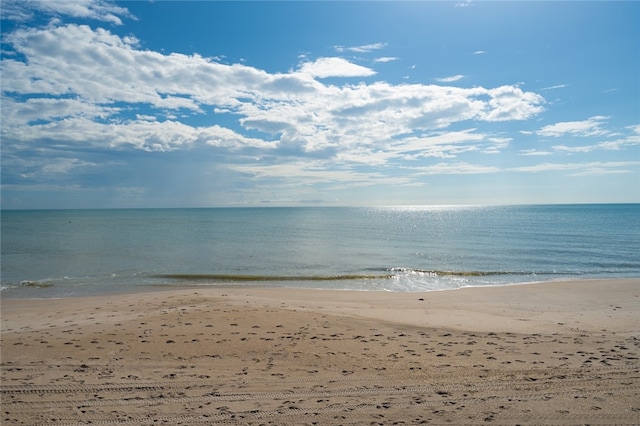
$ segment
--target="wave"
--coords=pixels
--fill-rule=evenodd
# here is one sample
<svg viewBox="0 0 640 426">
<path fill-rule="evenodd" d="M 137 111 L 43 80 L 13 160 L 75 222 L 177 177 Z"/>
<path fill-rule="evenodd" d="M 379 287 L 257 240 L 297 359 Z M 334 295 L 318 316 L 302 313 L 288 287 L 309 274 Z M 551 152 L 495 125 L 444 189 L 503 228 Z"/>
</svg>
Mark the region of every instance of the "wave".
<svg viewBox="0 0 640 426">
<path fill-rule="evenodd" d="M 5 291 L 22 287 L 31 288 L 47 288 L 54 287 L 53 283 L 46 281 L 38 281 L 24 280 L 18 283 L 0 284 L 0 291 Z"/>
<path fill-rule="evenodd" d="M 157 278 L 178 280 L 191 281 L 200 281 L 249 282 L 286 281 L 329 281 L 352 280 L 379 279 L 388 279 L 394 276 L 391 274 L 382 275 L 362 274 L 331 275 L 307 275 L 285 276 L 255 275 L 229 274 L 162 274 L 152 276 L 152 278 Z"/>
<path fill-rule="evenodd" d="M 167 279 L 185 281 L 206 281 L 229 282 L 271 282 L 294 281 L 331 281 L 354 280 L 383 280 L 406 276 L 415 275 L 427 277 L 477 277 L 514 275 L 567 275 L 560 272 L 537 272 L 509 271 L 461 271 L 406 268 L 395 267 L 391 268 L 372 269 L 372 271 L 379 271 L 382 273 L 368 274 L 349 274 L 327 275 L 267 275 L 233 274 L 160 274 L 151 276 L 151 278 Z"/>
<path fill-rule="evenodd" d="M 386 268 L 385 271 L 393 272 L 395 276 L 397 273 L 404 274 L 414 274 L 426 276 L 431 276 L 435 277 L 442 276 L 473 277 L 495 276 L 508 275 L 576 275 L 571 273 L 555 272 L 537 272 L 515 271 L 464 271 L 442 270 L 419 269 L 411 268 L 396 267 L 392 268 Z"/>
<path fill-rule="evenodd" d="M 577 272 L 541 271 L 505 271 L 449 270 L 427 269 L 404 267 L 365 268 L 364 273 L 346 274 L 329 274 L 269 275 L 235 274 L 197 274 L 185 273 L 148 275 L 144 273 L 137 273 L 132 276 L 124 277 L 124 281 L 131 282 L 145 276 L 152 279 L 168 280 L 186 282 L 239 283 L 315 282 L 364 281 L 407 280 L 417 286 L 420 282 L 430 282 L 437 279 L 468 280 L 496 277 L 515 277 L 523 277 L 580 276 L 586 274 Z M 26 280 L 10 283 L 1 283 L 0 292 L 21 288 L 42 289 L 56 287 L 60 280 L 45 279 L 41 280 Z M 106 282 L 104 276 L 88 280 L 84 276 L 82 281 L 88 284 L 97 283 L 102 284 Z M 108 278 L 113 279 L 117 275 L 112 273 Z M 66 276 L 65 281 L 70 280 Z"/>
</svg>

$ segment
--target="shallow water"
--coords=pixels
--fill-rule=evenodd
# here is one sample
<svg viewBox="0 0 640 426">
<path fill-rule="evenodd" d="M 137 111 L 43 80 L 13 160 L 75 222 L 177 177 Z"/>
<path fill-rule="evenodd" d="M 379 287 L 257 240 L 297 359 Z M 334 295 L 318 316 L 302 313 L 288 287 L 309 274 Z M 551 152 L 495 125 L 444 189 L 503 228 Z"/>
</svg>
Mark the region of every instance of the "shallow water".
<svg viewBox="0 0 640 426">
<path fill-rule="evenodd" d="M 371 207 L 353 208 L 331 207 L 100 210 L 2 211 L 2 297 L 55 297 L 113 293 L 167 285 L 256 285 L 368 290 L 419 291 L 523 282 L 616 277 L 640 277 L 640 204 L 626 205 L 480 206 Z"/>
</svg>

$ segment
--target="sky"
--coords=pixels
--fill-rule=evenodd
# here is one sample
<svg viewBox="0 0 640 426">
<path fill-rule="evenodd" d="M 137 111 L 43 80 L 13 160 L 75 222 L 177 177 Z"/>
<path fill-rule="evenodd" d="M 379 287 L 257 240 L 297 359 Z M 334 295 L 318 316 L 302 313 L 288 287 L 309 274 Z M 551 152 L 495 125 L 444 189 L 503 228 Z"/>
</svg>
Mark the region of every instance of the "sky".
<svg viewBox="0 0 640 426">
<path fill-rule="evenodd" d="M 3 0 L 1 6 L 1 199 L 2 209 L 345 205 L 640 203 L 640 2 L 340 1 L 315 2 L 125 1 L 88 0 L 64 1 Z"/>
</svg>

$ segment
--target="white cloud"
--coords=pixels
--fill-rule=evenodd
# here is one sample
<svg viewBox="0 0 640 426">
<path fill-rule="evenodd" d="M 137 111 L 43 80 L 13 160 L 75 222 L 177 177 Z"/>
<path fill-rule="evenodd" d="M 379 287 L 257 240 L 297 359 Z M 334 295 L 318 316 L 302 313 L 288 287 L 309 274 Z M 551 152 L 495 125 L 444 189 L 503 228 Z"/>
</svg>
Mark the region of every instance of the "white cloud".
<svg viewBox="0 0 640 426">
<path fill-rule="evenodd" d="M 346 52 L 363 53 L 367 53 L 376 50 L 383 49 L 388 44 L 384 43 L 375 43 L 371 44 L 358 46 L 334 46 L 334 49 L 338 52 Z"/>
<path fill-rule="evenodd" d="M 321 185 L 330 187 L 332 190 L 350 187 L 357 187 L 372 186 L 377 184 L 392 185 L 397 185 L 413 183 L 411 178 L 391 177 L 383 173 L 367 171 L 357 171 L 351 168 L 345 168 L 320 160 L 307 160 L 305 161 L 293 161 L 282 164 L 258 164 L 232 165 L 231 168 L 236 171 L 245 174 L 255 181 L 262 181 L 266 185 L 271 186 L 273 181 L 278 181 L 278 188 L 298 188 L 305 186 Z"/>
<path fill-rule="evenodd" d="M 417 171 L 417 174 L 424 175 L 438 175 L 457 174 L 455 175 L 464 174 L 480 174 L 495 173 L 501 170 L 496 167 L 470 164 L 465 162 L 457 162 L 455 163 L 440 163 L 432 166 L 418 167 L 413 169 Z"/>
<path fill-rule="evenodd" d="M 350 62 L 342 58 L 334 57 L 325 57 L 323 58 L 319 58 L 313 62 L 306 62 L 301 65 L 298 72 L 316 78 L 341 77 L 368 77 L 376 74 L 376 72 L 370 69 Z"/>
<path fill-rule="evenodd" d="M 599 136 L 607 135 L 609 132 L 600 127 L 610 118 L 605 116 L 595 116 L 583 121 L 560 122 L 555 124 L 545 126 L 536 132 L 539 136 L 555 137 L 559 137 L 567 135 L 582 136 L 582 137 Z"/>
<path fill-rule="evenodd" d="M 539 90 L 545 91 L 558 89 L 568 87 L 568 85 L 566 84 L 558 84 L 560 85 L 556 85 L 542 88 Z"/>
<path fill-rule="evenodd" d="M 461 131 L 438 132 L 419 137 L 407 137 L 391 144 L 385 148 L 385 152 L 394 153 L 397 155 L 402 155 L 404 159 L 412 160 L 431 157 L 438 158 L 454 158 L 462 153 L 480 150 L 484 146 L 492 143 L 486 140 L 488 139 L 487 135 L 473 132 L 477 129 L 470 129 Z"/>
<path fill-rule="evenodd" d="M 557 151 L 569 153 L 585 153 L 590 152 L 596 149 L 596 145 L 586 146 L 570 146 L 560 145 L 556 145 L 552 147 L 555 151 Z"/>
<path fill-rule="evenodd" d="M 458 81 L 465 77 L 462 75 L 455 75 L 453 76 L 446 77 L 440 78 L 435 78 L 436 81 L 444 83 L 448 83 Z"/>
<path fill-rule="evenodd" d="M 321 78 L 365 77 L 374 75 L 375 71 L 340 58 L 320 58 L 313 61 L 306 60 L 298 68 L 285 73 L 271 73 L 243 64 L 223 64 L 197 55 L 167 54 L 139 49 L 137 39 L 120 37 L 107 30 L 80 25 L 65 25 L 36 29 L 19 29 L 7 35 L 6 40 L 20 55 L 2 59 L 3 76 L 2 125 L 3 149 L 22 149 L 18 144 L 54 141 L 59 146 L 81 145 L 115 150 L 136 149 L 151 151 L 167 151 L 209 145 L 223 150 L 250 151 L 257 156 L 279 152 L 292 156 L 311 158 L 321 157 L 349 164 L 387 164 L 413 158 L 451 158 L 473 151 L 495 153 L 510 141 L 499 136 L 467 130 L 446 131 L 449 126 L 466 121 L 497 121 L 524 120 L 541 112 L 544 98 L 515 86 L 461 88 L 442 85 L 374 83 L 322 83 Z M 230 116 L 241 125 L 233 130 L 218 123 L 212 113 L 221 116 Z M 260 138 L 250 131 L 264 132 L 268 137 Z M 21 55 L 26 58 L 25 63 L 15 59 Z M 192 124 L 195 116 L 199 125 Z"/>
<path fill-rule="evenodd" d="M 559 145 L 553 146 L 554 150 L 569 153 L 585 153 L 600 150 L 616 151 L 633 146 L 640 145 L 640 135 L 634 134 L 626 137 L 602 142 L 596 144 L 583 146 L 573 146 Z"/>
<path fill-rule="evenodd" d="M 543 97 L 533 92 L 524 92 L 519 86 L 502 86 L 497 88 L 488 90 L 487 93 L 491 98 L 489 102 L 489 111 L 484 115 L 484 119 L 488 121 L 498 121 L 521 120 L 527 119 L 534 115 L 540 113 L 545 109 L 540 105 L 544 103 Z"/>
<path fill-rule="evenodd" d="M 549 151 L 542 151 L 534 149 L 528 149 L 526 150 L 521 150 L 518 154 L 518 155 L 523 156 L 546 156 L 553 155 L 553 153 Z"/>
<path fill-rule="evenodd" d="M 136 114 L 136 120 L 141 121 L 157 121 L 157 117 L 149 115 L 140 114 Z"/>
<path fill-rule="evenodd" d="M 3 19 L 8 19 L 18 21 L 27 21 L 33 18 L 34 11 L 55 16 L 69 16 L 75 18 L 92 19 L 110 23 L 116 25 L 122 25 L 121 17 L 135 19 L 135 18 L 126 8 L 118 6 L 108 1 L 100 0 L 83 0 L 61 1 L 31 0 L 3 0 L 1 11 Z"/>
<path fill-rule="evenodd" d="M 442 179 L 480 186 L 479 174 L 556 172 L 551 176 L 626 173 L 638 171 L 638 162 L 633 162 L 640 140 L 640 124 L 607 132 L 609 118 L 597 115 L 586 120 L 558 122 L 550 115 L 562 112 L 560 103 L 547 104 L 542 94 L 568 87 L 559 81 L 525 87 L 522 83 L 497 86 L 455 87 L 469 78 L 452 68 L 431 75 L 441 77 L 422 84 L 415 66 L 395 64 L 414 75 L 403 84 L 384 80 L 396 56 L 383 56 L 387 43 L 336 46 L 329 57 L 292 53 L 293 65 L 276 73 L 242 61 L 152 50 L 125 29 L 114 27 L 127 19 L 135 19 L 126 9 L 102 0 L 40 2 L 7 0 L 3 2 L 2 15 L 23 21 L 3 30 L 1 120 L 3 188 L 51 185 L 67 188 L 88 182 L 125 188 L 167 188 L 160 178 L 202 186 L 207 194 L 227 193 L 232 203 L 236 193 L 259 195 L 278 193 L 273 199 L 310 199 L 305 191 L 362 188 L 373 193 L 370 187 L 432 185 L 430 190 L 437 189 L 432 175 L 469 175 L 459 179 Z M 547 106 L 552 110 L 541 122 L 511 123 L 539 116 Z M 468 49 L 467 59 L 482 60 L 487 51 Z M 62 24 L 64 18 L 91 20 L 90 25 Z M 558 138 L 542 147 L 533 144 L 536 138 Z M 575 136 L 594 136 L 577 147 Z M 574 163 L 562 164 L 558 158 L 570 158 Z M 519 176 L 532 182 L 538 175 Z M 37 15 L 38 22 L 26 22 Z M 151 179 L 148 170 L 156 170 Z"/>
<path fill-rule="evenodd" d="M 509 146 L 513 140 L 512 138 L 504 137 L 488 137 L 487 140 L 491 144 L 481 151 L 486 154 L 497 154 L 501 153 L 503 149 Z"/>
<path fill-rule="evenodd" d="M 385 63 L 395 61 L 400 59 L 396 57 L 380 57 L 375 59 L 374 58 L 374 62 L 379 63 Z"/>
<path fill-rule="evenodd" d="M 535 173 L 554 171 L 575 171 L 570 175 L 574 176 L 597 175 L 609 174 L 630 173 L 640 165 L 640 161 L 621 161 L 617 162 L 598 162 L 576 163 L 546 163 L 530 166 L 518 167 L 511 169 L 513 171 Z"/>
<path fill-rule="evenodd" d="M 134 148 L 149 151 L 169 151 L 201 144 L 232 149 L 251 148 L 272 149 L 273 145 L 260 139 L 250 138 L 241 135 L 229 129 L 216 125 L 205 127 L 193 127 L 177 121 L 152 121 L 145 117 L 135 120 L 108 123 L 98 122 L 86 117 L 76 116 L 53 121 L 43 124 L 34 124 L 26 126 L 12 126 L 3 131 L 4 138 L 24 142 L 37 142 L 42 140 L 57 141 L 56 147 L 73 146 L 118 149 Z"/>
<path fill-rule="evenodd" d="M 631 130 L 635 133 L 640 135 L 640 124 L 638 124 L 636 125 L 628 126 L 627 128 Z"/>
<path fill-rule="evenodd" d="M 32 98 L 19 102 L 7 96 L 3 96 L 1 100 L 2 106 L 2 131 L 8 131 L 8 129 L 12 129 L 16 131 L 35 122 L 43 123 L 70 117 L 81 116 L 97 120 L 103 120 L 119 112 L 120 108 L 105 106 L 89 102 L 79 98 Z"/>
</svg>

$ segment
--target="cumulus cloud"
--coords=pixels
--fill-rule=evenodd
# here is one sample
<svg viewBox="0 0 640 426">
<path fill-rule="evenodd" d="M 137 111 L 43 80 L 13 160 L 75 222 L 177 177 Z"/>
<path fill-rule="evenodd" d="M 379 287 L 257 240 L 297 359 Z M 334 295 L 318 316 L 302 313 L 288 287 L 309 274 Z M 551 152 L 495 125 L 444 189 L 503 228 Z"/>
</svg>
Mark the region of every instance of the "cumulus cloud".
<svg viewBox="0 0 640 426">
<path fill-rule="evenodd" d="M 484 119 L 488 121 L 498 121 L 523 120 L 531 117 L 543 111 L 544 98 L 540 95 L 533 92 L 524 92 L 519 86 L 503 86 L 488 90 L 488 93 L 491 98 L 489 102 L 490 110 L 485 114 Z"/>
<path fill-rule="evenodd" d="M 37 28 L 19 27 L 3 39 L 15 54 L 2 58 L 2 107 L 3 168 L 22 170 L 24 178 L 35 177 L 35 168 L 17 160 L 24 152 L 39 160 L 41 170 L 62 175 L 99 166 L 95 159 L 71 161 L 63 153 L 93 150 L 165 152 L 193 149 L 208 149 L 217 153 L 235 153 L 234 162 L 225 162 L 224 167 L 246 177 L 269 179 L 278 176 L 290 183 L 347 182 L 351 185 L 391 184 L 419 185 L 417 178 L 390 176 L 385 167 L 413 164 L 419 159 L 455 159 L 466 153 L 496 153 L 510 143 L 511 139 L 477 130 L 475 123 L 529 119 L 543 111 L 544 99 L 538 94 L 510 85 L 488 88 L 480 87 L 464 88 L 445 85 L 463 77 L 457 75 L 437 84 L 394 84 L 383 81 L 361 81 L 376 74 L 375 70 L 339 57 L 303 58 L 300 64 L 287 72 L 273 73 L 249 65 L 220 63 L 216 58 L 143 50 L 135 36 L 118 36 L 108 29 L 72 24 Z M 411 170 L 419 176 L 441 173 L 471 174 L 495 172 L 495 168 L 458 162 L 445 168 L 444 163 Z M 345 48 L 349 52 L 372 51 L 385 47 L 383 43 Z M 379 170 L 357 170 L 375 165 Z M 377 64 L 396 59 L 378 59 Z"/>
<path fill-rule="evenodd" d="M 76 116 L 53 121 L 43 124 L 35 124 L 19 127 L 20 135 L 15 135 L 15 128 L 2 132 L 12 139 L 17 139 L 22 142 L 57 141 L 55 146 L 59 148 L 77 146 L 98 148 L 121 149 L 133 148 L 148 151 L 168 151 L 200 145 L 207 145 L 231 149 L 250 148 L 272 149 L 272 145 L 260 139 L 246 137 L 219 125 L 196 127 L 172 120 L 160 121 L 152 121 L 143 117 L 131 121 L 105 123 L 99 122 L 80 116 Z"/>
<path fill-rule="evenodd" d="M 627 173 L 638 169 L 638 162 L 592 161 L 596 155 L 611 160 L 640 145 L 640 124 L 610 131 L 609 117 L 595 116 L 579 121 L 553 122 L 541 115 L 549 105 L 542 93 L 563 93 L 564 83 L 527 91 L 523 83 L 485 86 L 457 87 L 466 75 L 443 72 L 429 82 L 418 82 L 419 74 L 400 84 L 387 79 L 386 71 L 398 73 L 397 56 L 383 56 L 387 43 L 333 45 L 333 53 L 318 57 L 309 51 L 299 55 L 289 70 L 269 71 L 241 60 L 233 63 L 222 56 L 174 53 L 147 49 L 142 41 L 118 27 L 129 19 L 137 19 L 125 8 L 104 0 L 49 1 L 3 0 L 2 17 L 19 22 L 3 31 L 1 121 L 3 188 L 15 188 L 28 181 L 28 188 L 74 188 L 107 173 L 102 185 L 135 195 L 150 187 L 166 187 L 170 182 L 154 183 L 165 176 L 202 189 L 211 195 L 210 185 L 233 189 L 228 194 L 253 192 L 257 197 L 283 189 L 276 199 L 305 198 L 308 188 L 341 191 L 348 188 L 390 185 L 418 186 L 433 183 L 432 175 L 477 175 L 503 172 L 518 173 L 554 172 L 576 175 Z M 575 161 L 534 164 L 542 156 L 553 156 Z M 556 138 L 552 144 L 542 139 L 544 147 L 534 146 L 535 138 Z M 485 55 L 486 51 L 468 49 L 467 55 Z M 514 159 L 526 163 L 527 167 L 512 167 Z M 576 137 L 592 137 L 577 146 Z M 521 129 L 512 122 L 528 120 Z M 117 178 L 123 172 L 137 178 Z M 92 21 L 80 26 L 79 19 Z M 75 23 L 64 23 L 67 16 Z"/>
<path fill-rule="evenodd" d="M 123 129 L 132 128 L 139 141 L 128 145 L 146 149 L 169 149 L 217 139 L 212 132 L 212 128 L 195 127 L 177 119 L 182 114 L 203 116 L 212 110 L 219 114 L 235 114 L 244 128 L 258 130 L 276 137 L 263 141 L 265 149 L 276 144 L 309 152 L 325 150 L 377 149 L 393 138 L 445 128 L 454 123 L 470 120 L 487 121 L 523 120 L 542 112 L 544 99 L 536 93 L 524 91 L 518 86 L 460 88 L 436 85 L 412 84 L 396 85 L 384 82 L 332 85 L 322 84 L 321 78 L 371 77 L 375 71 L 340 58 L 324 58 L 303 62 L 298 68 L 287 73 L 268 73 L 260 69 L 240 64 L 224 64 L 197 55 L 167 54 L 139 49 L 134 41 L 120 37 L 107 30 L 80 25 L 66 25 L 50 28 L 19 29 L 5 38 L 27 61 L 7 58 L 2 61 L 4 104 L 4 136 L 20 140 L 35 140 L 40 137 L 69 139 L 61 130 L 77 132 L 79 139 L 94 140 L 93 134 L 99 134 L 106 145 L 114 147 L 130 139 L 121 136 Z M 147 119 L 131 120 L 128 114 L 139 105 L 147 106 L 142 116 L 149 115 L 151 109 L 158 119 L 152 127 Z M 260 146 L 259 140 L 246 138 L 234 131 L 231 141 L 244 141 L 253 147 Z M 104 126 L 114 126 L 112 136 L 105 138 Z M 156 135 L 155 131 L 139 131 L 143 129 L 161 129 L 165 136 Z"/>
<path fill-rule="evenodd" d="M 113 3 L 102 0 L 84 0 L 62 1 L 30 0 L 3 0 L 1 11 L 2 18 L 17 21 L 27 21 L 33 18 L 35 12 L 43 13 L 47 15 L 56 16 L 69 16 L 75 18 L 91 19 L 110 23 L 116 25 L 122 25 L 122 18 L 136 19 L 126 8 L 118 6 Z"/>
</svg>

